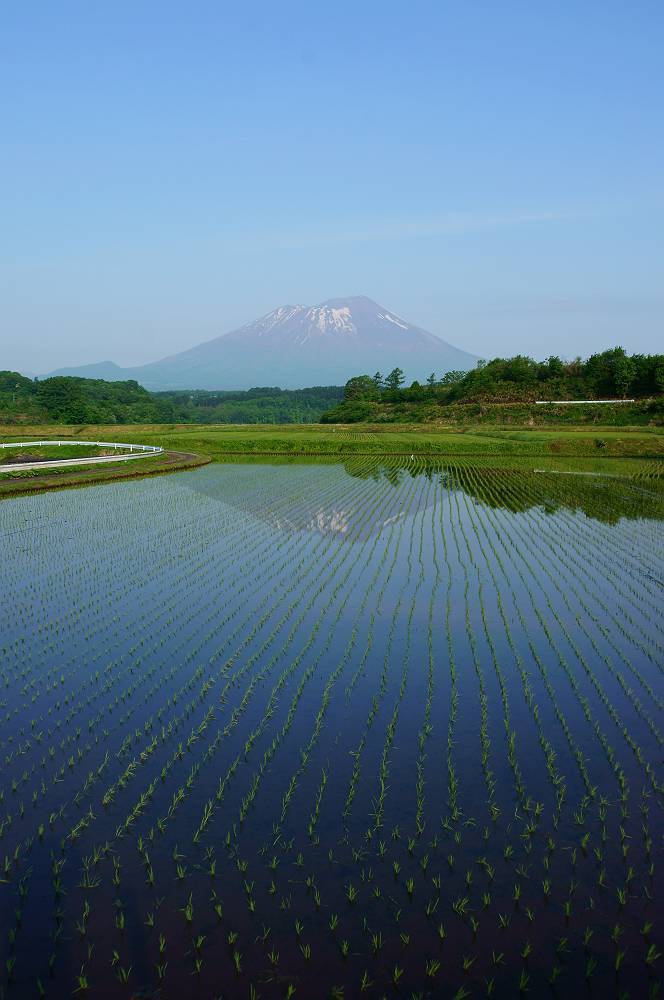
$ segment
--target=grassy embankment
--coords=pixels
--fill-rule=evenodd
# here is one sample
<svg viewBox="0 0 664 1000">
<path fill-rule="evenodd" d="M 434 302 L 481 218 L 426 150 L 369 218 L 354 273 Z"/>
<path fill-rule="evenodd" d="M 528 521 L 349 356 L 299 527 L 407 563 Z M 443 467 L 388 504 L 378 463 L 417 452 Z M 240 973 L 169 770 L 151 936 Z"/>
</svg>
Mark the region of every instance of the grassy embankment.
<svg viewBox="0 0 664 1000">
<path fill-rule="evenodd" d="M 151 425 L 123 425 L 122 434 L 125 443 L 160 444 L 164 449 L 205 455 L 214 461 L 232 455 L 275 455 L 424 454 L 436 456 L 513 456 L 617 458 L 621 457 L 664 458 L 664 431 L 657 427 L 554 426 L 546 428 L 518 429 L 493 426 L 471 426 L 444 428 L 421 424 L 328 426 L 311 425 Z M 103 438 L 118 432 L 118 427 L 94 425 L 21 427 L 21 436 L 25 439 L 39 435 L 78 438 L 94 437 Z M 19 440 L 15 429 L 0 426 L 0 440 Z"/>
<path fill-rule="evenodd" d="M 0 497 L 24 494 L 52 489 L 89 485 L 113 480 L 141 478 L 146 476 L 193 468 L 208 463 L 210 458 L 194 453 L 170 451 L 156 455 L 150 454 L 130 462 L 68 466 L 41 470 L 23 468 L 19 461 L 14 468 L 0 473 Z M 0 449 L 0 464 L 8 464 L 12 459 L 3 460 L 5 456 L 23 454 L 24 461 L 29 450 L 31 460 L 51 461 L 55 458 L 66 459 L 98 456 L 105 454 L 123 454 L 122 449 L 116 450 L 77 445 L 73 446 L 48 447 L 10 450 Z M 47 437 L 54 436 L 51 430 L 37 427 L 37 434 L 28 435 L 30 439 L 35 436 Z M 6 435 L 7 428 L 0 428 L 0 441 L 20 439 L 17 435 Z M 57 434 L 63 437 L 74 435 Z"/>
</svg>

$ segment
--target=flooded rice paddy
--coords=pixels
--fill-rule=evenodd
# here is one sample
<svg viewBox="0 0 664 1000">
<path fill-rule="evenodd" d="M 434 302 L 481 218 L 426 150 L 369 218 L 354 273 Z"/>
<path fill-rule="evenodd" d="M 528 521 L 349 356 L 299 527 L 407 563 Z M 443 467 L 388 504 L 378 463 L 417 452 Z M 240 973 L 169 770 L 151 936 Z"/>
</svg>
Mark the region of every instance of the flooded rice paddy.
<svg viewBox="0 0 664 1000">
<path fill-rule="evenodd" d="M 0 597 L 0 997 L 382 997 L 657 996 L 663 958 L 661 893 L 664 624 L 664 492 L 652 470 L 629 478 L 575 475 L 475 464 L 450 466 L 359 458 L 344 464 L 218 465 L 170 477 L 26 497 L 1 502 L 2 582 Z"/>
</svg>

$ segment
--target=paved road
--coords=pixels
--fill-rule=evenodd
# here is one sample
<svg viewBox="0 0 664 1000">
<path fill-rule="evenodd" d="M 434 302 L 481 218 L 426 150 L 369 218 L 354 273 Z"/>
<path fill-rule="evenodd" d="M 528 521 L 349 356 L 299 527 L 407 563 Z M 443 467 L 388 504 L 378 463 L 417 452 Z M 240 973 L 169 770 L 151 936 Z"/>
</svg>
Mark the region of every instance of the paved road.
<svg viewBox="0 0 664 1000">
<path fill-rule="evenodd" d="M 15 463 L 0 465 L 0 472 L 23 470 L 39 470 L 54 467 L 65 467 L 128 461 L 144 458 L 161 452 L 137 452 L 120 455 L 100 456 L 83 458 L 40 461 L 25 463 Z"/>
</svg>

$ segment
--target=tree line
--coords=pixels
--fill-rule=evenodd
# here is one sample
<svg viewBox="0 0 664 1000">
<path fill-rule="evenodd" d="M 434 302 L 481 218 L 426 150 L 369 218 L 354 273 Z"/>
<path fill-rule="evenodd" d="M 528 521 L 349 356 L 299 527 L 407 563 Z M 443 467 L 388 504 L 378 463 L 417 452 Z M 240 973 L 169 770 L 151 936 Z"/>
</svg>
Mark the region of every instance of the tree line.
<svg viewBox="0 0 664 1000">
<path fill-rule="evenodd" d="M 478 362 L 477 367 L 469 371 L 450 371 L 438 377 L 434 371 L 422 383 L 415 381 L 406 389 L 404 372 L 396 367 L 384 377 L 379 371 L 374 376 L 362 375 L 351 378 L 345 385 L 344 401 L 402 401 L 414 397 L 418 399 L 428 393 L 438 393 L 450 402 L 479 401 L 531 401 L 535 399 L 569 399 L 624 398 L 628 396 L 643 398 L 664 394 L 664 355 L 627 354 L 621 346 L 591 355 L 584 361 L 580 357 L 568 362 L 552 355 L 542 363 L 523 355 Z"/>
<path fill-rule="evenodd" d="M 282 424 L 297 423 L 317 423 L 324 412 L 342 401 L 344 392 L 343 386 L 318 386 L 297 390 L 285 390 L 278 387 L 257 387 L 244 391 L 215 391 L 199 390 L 188 392 L 161 392 L 156 394 L 158 398 L 167 400 L 173 405 L 175 422 L 212 423 Z"/>
<path fill-rule="evenodd" d="M 324 412 L 343 400 L 343 386 L 314 387 L 300 390 L 283 390 L 277 387 L 260 387 L 238 392 L 180 391 L 151 393 L 134 380 L 112 382 L 65 376 L 55 376 L 44 380 L 30 379 L 11 371 L 0 371 L 0 422 L 7 424 L 28 423 L 97 424 L 236 423 L 316 423 Z"/>
</svg>

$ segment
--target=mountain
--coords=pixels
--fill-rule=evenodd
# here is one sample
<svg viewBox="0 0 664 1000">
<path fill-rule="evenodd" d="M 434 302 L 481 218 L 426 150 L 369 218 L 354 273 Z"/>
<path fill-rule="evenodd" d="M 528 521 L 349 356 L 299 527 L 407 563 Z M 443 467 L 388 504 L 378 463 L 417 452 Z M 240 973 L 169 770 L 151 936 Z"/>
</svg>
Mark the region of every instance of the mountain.
<svg viewBox="0 0 664 1000">
<path fill-rule="evenodd" d="M 372 374 L 379 368 L 384 373 L 397 366 L 404 370 L 407 380 L 423 379 L 433 370 L 438 375 L 450 370 L 467 370 L 476 366 L 476 357 L 411 324 L 364 296 L 328 300 L 316 306 L 294 305 L 282 306 L 236 330 L 185 351 L 139 367 L 122 369 L 110 362 L 59 370 L 50 374 L 119 380 L 134 379 L 151 391 L 171 389 L 244 389 L 264 385 L 297 388 L 315 385 L 343 384 L 352 376 L 363 373 Z"/>
</svg>

